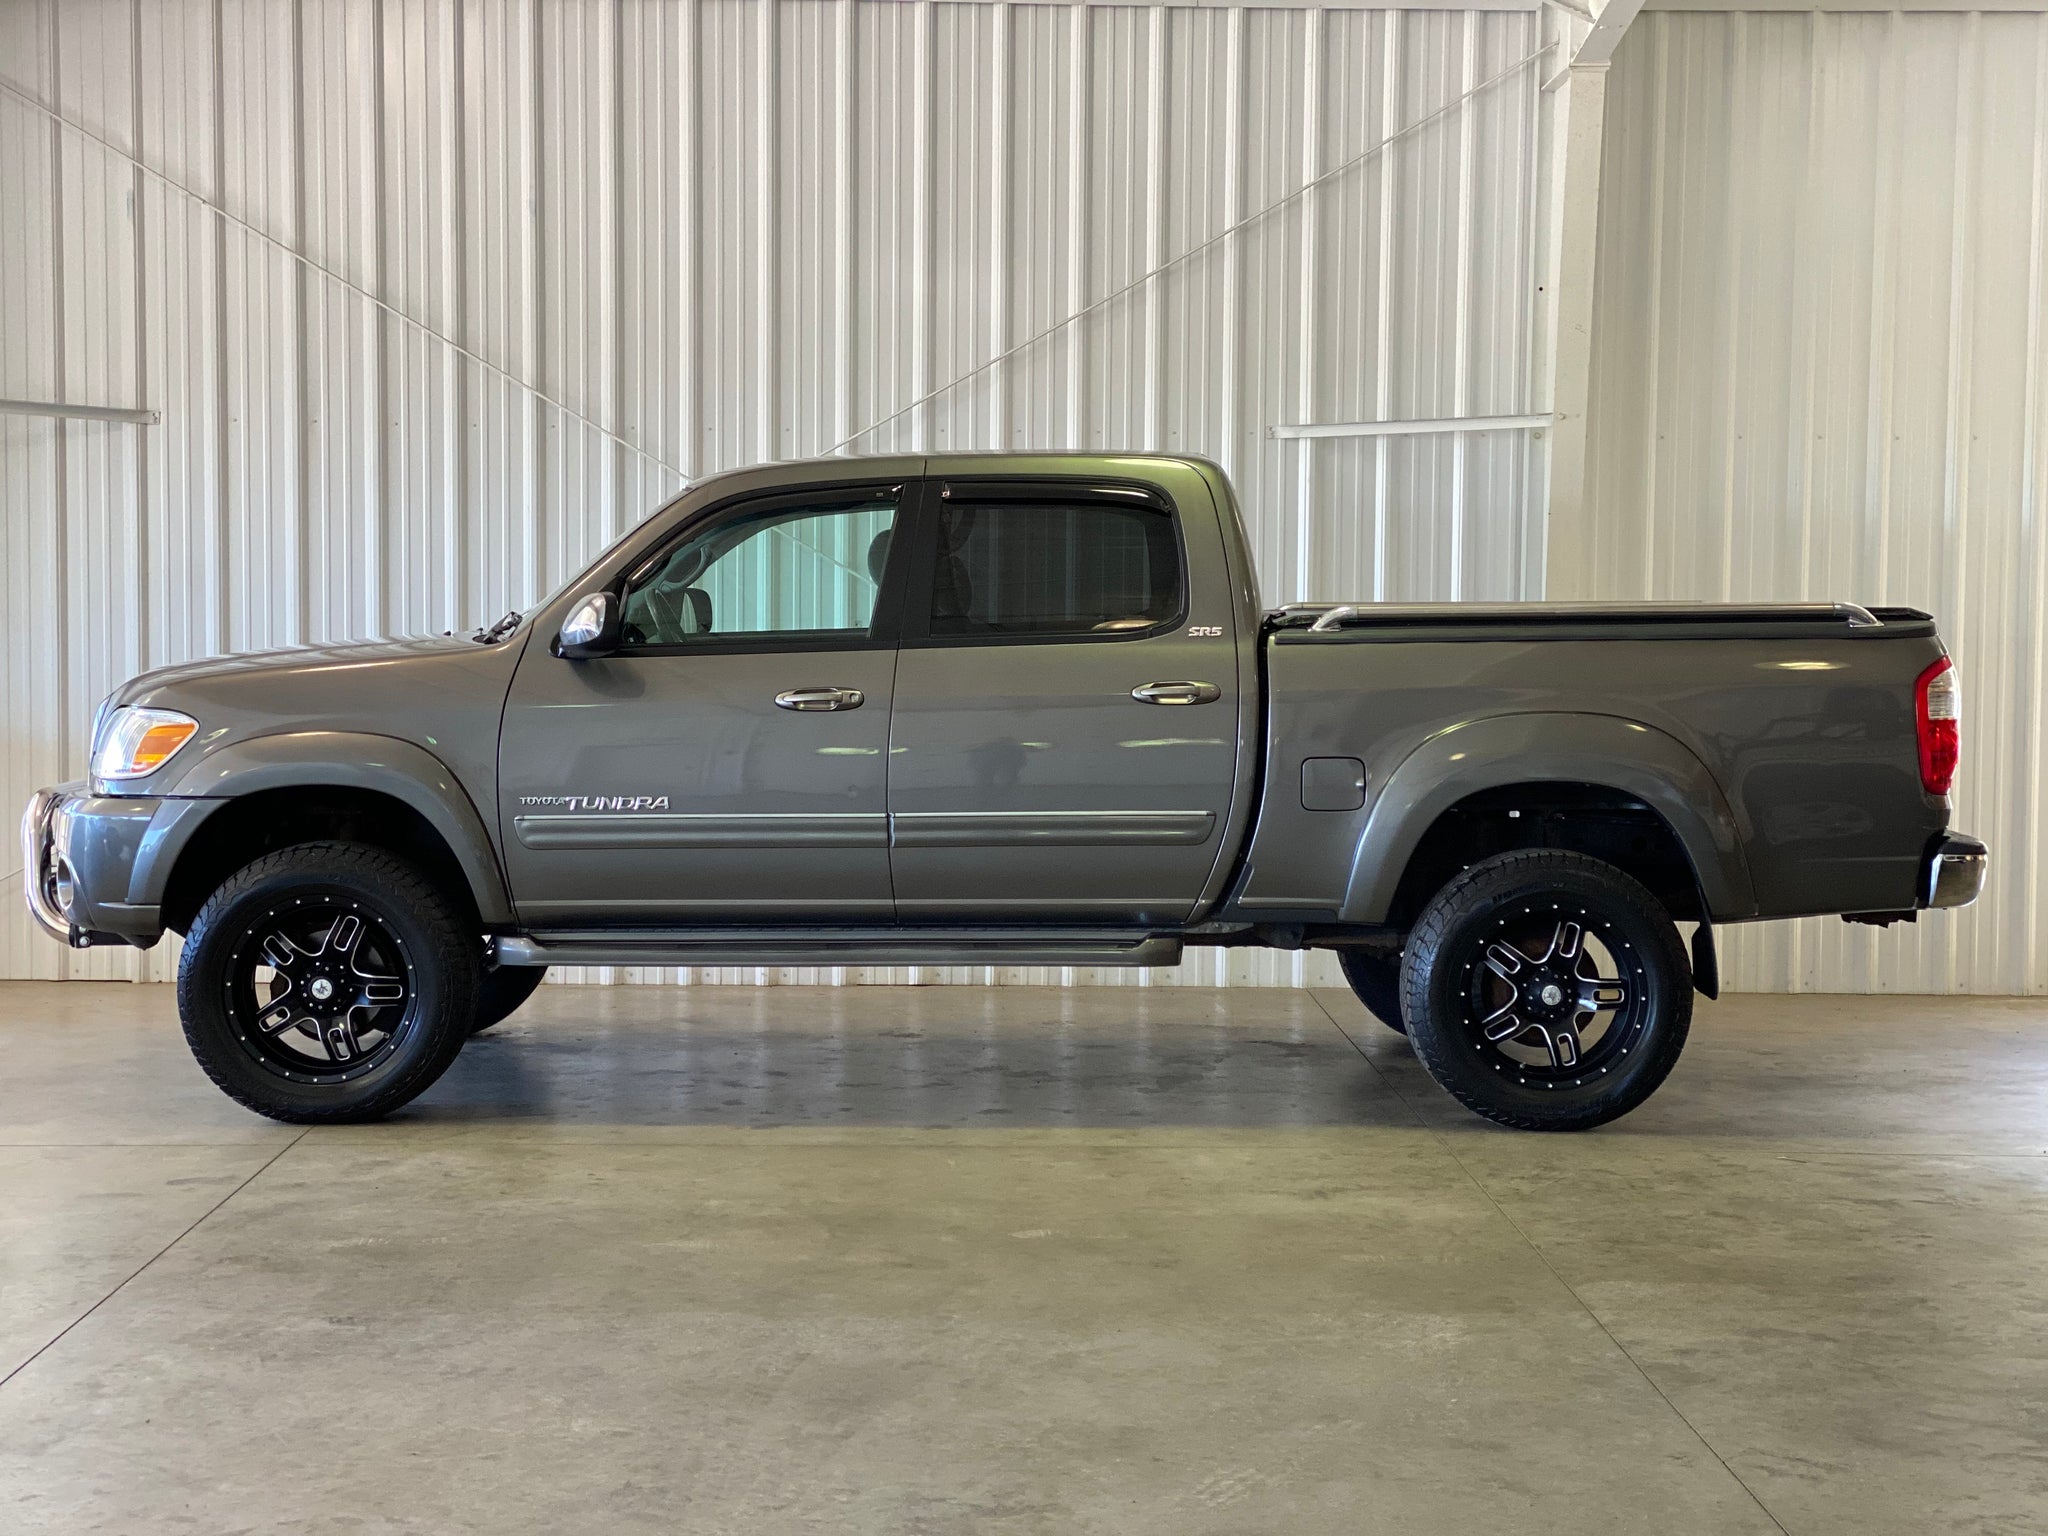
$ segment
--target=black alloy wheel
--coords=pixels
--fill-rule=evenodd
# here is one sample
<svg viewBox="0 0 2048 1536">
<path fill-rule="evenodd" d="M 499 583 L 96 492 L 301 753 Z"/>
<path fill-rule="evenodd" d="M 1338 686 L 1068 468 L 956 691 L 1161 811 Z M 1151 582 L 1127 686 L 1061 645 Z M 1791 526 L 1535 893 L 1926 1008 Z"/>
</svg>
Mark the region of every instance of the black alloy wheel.
<svg viewBox="0 0 2048 1536">
<path fill-rule="evenodd" d="M 1648 1011 L 1641 1005 L 1644 968 L 1635 948 L 1582 902 L 1538 900 L 1502 910 L 1477 959 L 1465 962 L 1467 1016 L 1480 1035 L 1510 1062 L 1517 1083 L 1559 1087 L 1612 1071 L 1643 1031 Z"/>
<path fill-rule="evenodd" d="M 293 1081 L 341 1084 L 372 1071 L 399 1046 L 415 991 L 413 963 L 403 941 L 388 923 L 358 900 L 338 895 L 286 898 L 256 919 L 234 945 L 225 982 L 225 1005 L 238 1024 L 237 1039 L 257 1062 Z"/>
<path fill-rule="evenodd" d="M 1407 946 L 1403 970 L 1404 1011 L 1418 1055 L 1442 1087 L 1484 1117 L 1521 1129 L 1576 1130 L 1603 1124 L 1637 1107 L 1663 1082 L 1682 1051 L 1691 1017 L 1691 974 L 1674 922 L 1647 889 L 1618 869 L 1579 854 L 1541 850 L 1502 855 L 1474 865 L 1448 884 L 1425 909 Z"/>
</svg>

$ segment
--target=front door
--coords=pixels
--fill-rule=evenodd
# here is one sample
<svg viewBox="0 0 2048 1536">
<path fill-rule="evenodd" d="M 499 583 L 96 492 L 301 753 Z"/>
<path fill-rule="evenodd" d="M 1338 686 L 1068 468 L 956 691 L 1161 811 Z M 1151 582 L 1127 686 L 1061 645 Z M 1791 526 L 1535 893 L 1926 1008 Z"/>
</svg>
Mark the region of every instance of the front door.
<svg viewBox="0 0 2048 1536">
<path fill-rule="evenodd" d="M 896 640 L 884 593 L 903 488 L 873 487 L 759 497 L 716 510 L 644 560 L 624 578 L 622 644 L 613 656 L 563 660 L 536 636 L 513 683 L 502 735 L 500 818 L 512 893 L 523 920 L 536 926 L 709 925 L 736 919 L 888 921 L 892 913 L 885 786 Z"/>
<path fill-rule="evenodd" d="M 1110 483 L 957 479 L 936 487 L 918 524 L 897 674 L 889 782 L 897 913 L 907 922 L 964 916 L 1112 924 L 1168 924 L 1187 918 L 1205 888 L 1224 840 L 1234 781 L 1239 684 L 1232 610 L 1220 576 L 1213 591 L 1190 591 L 1188 539 L 1219 537 L 1208 505 L 1186 523 L 1157 491 Z M 1223 551 L 1203 546 L 1204 566 L 1221 571 Z"/>
</svg>

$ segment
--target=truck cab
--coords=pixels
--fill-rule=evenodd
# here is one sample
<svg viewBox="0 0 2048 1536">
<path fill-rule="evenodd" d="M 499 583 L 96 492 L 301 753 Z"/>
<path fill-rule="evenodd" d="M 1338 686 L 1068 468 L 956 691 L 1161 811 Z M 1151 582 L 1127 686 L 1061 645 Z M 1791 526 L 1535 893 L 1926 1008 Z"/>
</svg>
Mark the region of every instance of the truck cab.
<svg viewBox="0 0 2048 1536">
<path fill-rule="evenodd" d="M 950 463 L 936 476 L 919 460 L 885 460 L 823 485 L 766 484 L 749 474 L 589 573 L 595 635 L 563 666 L 545 634 L 518 670 L 506 701 L 496 805 L 513 900 L 522 920 L 546 931 L 732 923 L 1054 924 L 1149 933 L 1182 926 L 1219 896 L 1255 763 L 1239 760 L 1255 736 L 1257 611 L 1207 469 L 1178 461 L 1101 461 L 1090 474 L 1067 462 L 994 458 Z"/>
</svg>

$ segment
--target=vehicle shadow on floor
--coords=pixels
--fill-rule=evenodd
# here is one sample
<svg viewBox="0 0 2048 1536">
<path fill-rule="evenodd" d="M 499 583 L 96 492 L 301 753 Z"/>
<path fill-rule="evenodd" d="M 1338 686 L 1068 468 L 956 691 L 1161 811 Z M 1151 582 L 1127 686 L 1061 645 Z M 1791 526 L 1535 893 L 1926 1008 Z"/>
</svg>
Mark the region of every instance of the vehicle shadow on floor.
<svg viewBox="0 0 2048 1536">
<path fill-rule="evenodd" d="M 787 990 L 782 1011 L 771 992 L 675 1007 L 665 1015 L 645 1005 L 557 1003 L 474 1038 L 442 1081 L 398 1117 L 416 1123 L 536 1121 L 597 1124 L 758 1127 L 1285 1127 L 1415 1125 L 1415 1112 L 1325 1014 L 1297 996 L 1278 1007 L 1218 1009 L 1205 999 L 1115 1007 L 1093 999 L 1034 1010 L 1007 1002 L 931 1003 L 927 993 L 878 1012 L 868 992 L 853 1007 L 798 1005 Z"/>
</svg>

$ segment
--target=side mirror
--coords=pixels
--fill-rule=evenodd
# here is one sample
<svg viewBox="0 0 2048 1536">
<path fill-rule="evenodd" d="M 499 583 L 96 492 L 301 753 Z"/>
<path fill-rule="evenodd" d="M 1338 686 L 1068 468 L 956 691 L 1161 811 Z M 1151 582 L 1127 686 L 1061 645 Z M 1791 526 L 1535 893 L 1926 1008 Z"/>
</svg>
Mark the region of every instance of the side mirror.
<svg viewBox="0 0 2048 1536">
<path fill-rule="evenodd" d="M 621 621 L 620 605 L 612 593 L 602 591 L 588 595 L 579 601 L 561 625 L 556 641 L 556 652 L 565 658 L 578 659 L 601 657 L 612 653 L 618 646 Z"/>
</svg>

